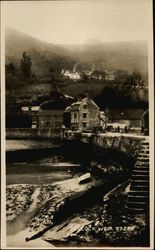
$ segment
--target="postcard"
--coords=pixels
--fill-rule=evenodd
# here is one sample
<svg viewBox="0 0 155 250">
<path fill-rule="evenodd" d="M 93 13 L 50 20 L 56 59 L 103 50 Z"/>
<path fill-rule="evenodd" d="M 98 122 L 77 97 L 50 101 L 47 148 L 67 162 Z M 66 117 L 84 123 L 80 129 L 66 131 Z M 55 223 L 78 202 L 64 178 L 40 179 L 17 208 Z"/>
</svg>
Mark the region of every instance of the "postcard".
<svg viewBox="0 0 155 250">
<path fill-rule="evenodd" d="M 134 249 L 153 249 L 154 223 L 154 135 L 153 32 L 153 9 L 151 0 L 130 0 L 54 1 L 1 1 L 1 138 L 1 249 L 35 249 L 69 248 Z"/>
</svg>

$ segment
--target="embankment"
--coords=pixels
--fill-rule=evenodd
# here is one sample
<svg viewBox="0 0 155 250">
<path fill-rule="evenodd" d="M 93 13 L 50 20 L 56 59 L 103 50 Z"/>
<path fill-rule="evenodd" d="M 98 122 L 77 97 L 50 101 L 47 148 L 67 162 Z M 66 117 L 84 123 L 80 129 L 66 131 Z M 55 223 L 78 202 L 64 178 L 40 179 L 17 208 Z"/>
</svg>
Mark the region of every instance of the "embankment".
<svg viewBox="0 0 155 250">
<path fill-rule="evenodd" d="M 62 134 L 62 132 L 61 128 L 34 128 L 36 129 L 28 128 L 7 128 L 6 131 L 6 139 L 57 139 L 61 138 Z"/>
</svg>

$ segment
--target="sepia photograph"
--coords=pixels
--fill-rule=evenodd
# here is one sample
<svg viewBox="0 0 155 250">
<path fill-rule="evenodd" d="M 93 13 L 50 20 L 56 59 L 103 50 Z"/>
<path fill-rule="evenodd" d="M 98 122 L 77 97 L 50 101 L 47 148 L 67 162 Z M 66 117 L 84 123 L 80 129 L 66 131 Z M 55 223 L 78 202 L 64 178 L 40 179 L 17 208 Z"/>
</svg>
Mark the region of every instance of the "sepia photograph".
<svg viewBox="0 0 155 250">
<path fill-rule="evenodd" d="M 153 249 L 154 219 L 154 158 L 153 149 L 154 127 L 153 48 L 153 0 L 76 0 L 68 0 L 60 1 L 53 0 L 49 1 L 1 1 L 1 134 L 1 245 L 2 249 L 11 249 L 15 248 L 24 249 L 80 248 L 123 249 Z"/>
</svg>

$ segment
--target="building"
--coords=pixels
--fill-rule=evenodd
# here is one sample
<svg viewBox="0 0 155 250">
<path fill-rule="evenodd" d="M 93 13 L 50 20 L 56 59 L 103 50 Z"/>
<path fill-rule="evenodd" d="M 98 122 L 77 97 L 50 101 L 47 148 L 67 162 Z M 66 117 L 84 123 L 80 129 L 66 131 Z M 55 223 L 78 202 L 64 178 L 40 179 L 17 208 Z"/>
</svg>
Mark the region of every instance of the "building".
<svg viewBox="0 0 155 250">
<path fill-rule="evenodd" d="M 108 119 L 105 115 L 105 112 L 104 111 L 100 111 L 100 125 L 103 130 L 105 130 L 107 126 Z"/>
<path fill-rule="evenodd" d="M 113 75 L 108 75 L 106 78 L 106 80 L 110 80 L 111 81 L 115 80 L 115 76 Z"/>
<path fill-rule="evenodd" d="M 32 111 L 37 112 L 38 112 L 40 108 L 40 106 L 36 105 L 38 106 L 33 106 L 29 105 L 29 106 L 26 105 L 21 107 L 21 111 L 25 112 L 30 111 L 34 112 Z"/>
<path fill-rule="evenodd" d="M 149 110 L 148 109 L 142 114 L 141 119 L 141 125 L 142 133 L 143 131 L 145 135 L 149 135 Z"/>
<path fill-rule="evenodd" d="M 87 130 L 91 130 L 95 127 L 101 126 L 100 114 L 100 110 L 99 108 L 92 99 L 88 96 L 88 97 L 82 99 L 78 101 L 73 103 L 69 106 L 66 108 L 65 113 L 67 113 L 69 116 L 69 123 L 68 125 L 71 130 L 80 130 L 78 131 Z"/>
<path fill-rule="evenodd" d="M 64 111 L 63 109 L 61 110 L 51 110 L 41 109 L 39 112 L 38 118 L 39 122 L 39 128 L 58 128 L 62 127 L 63 121 L 63 115 Z"/>
<path fill-rule="evenodd" d="M 121 127 L 121 125 L 128 128 L 138 128 L 140 129 L 142 125 L 141 118 L 144 112 L 144 110 L 142 109 L 113 109 L 109 110 L 106 110 L 105 113 L 108 118 L 108 123 L 113 125 L 116 126 L 116 125 Z"/>
<path fill-rule="evenodd" d="M 67 71 L 62 70 L 62 73 L 63 77 L 68 78 L 73 80 L 77 80 L 81 79 L 81 78 L 80 74 L 76 71 L 77 72 L 66 70 Z"/>
<path fill-rule="evenodd" d="M 32 125 L 31 123 L 31 128 L 37 128 L 38 126 L 38 115 L 40 108 L 40 106 L 38 105 L 34 105 L 31 104 L 27 105 L 23 105 L 21 108 L 22 113 L 29 116 L 31 119 Z"/>
</svg>

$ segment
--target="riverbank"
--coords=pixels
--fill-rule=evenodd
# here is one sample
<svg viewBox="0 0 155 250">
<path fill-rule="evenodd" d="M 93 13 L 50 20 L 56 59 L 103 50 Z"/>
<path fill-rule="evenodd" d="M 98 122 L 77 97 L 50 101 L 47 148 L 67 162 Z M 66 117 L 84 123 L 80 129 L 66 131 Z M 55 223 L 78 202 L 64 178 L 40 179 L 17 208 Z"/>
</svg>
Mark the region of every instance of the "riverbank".
<svg viewBox="0 0 155 250">
<path fill-rule="evenodd" d="M 127 207 L 127 197 L 129 190 L 129 180 L 117 186 L 119 187 L 115 189 L 107 195 L 105 195 L 103 201 L 93 205 L 93 206 L 84 208 L 80 213 L 75 213 L 71 216 L 54 227 L 46 232 L 42 237 L 45 240 L 53 244 L 58 247 L 107 247 L 105 246 L 112 247 L 116 246 L 125 247 L 131 247 L 138 246 L 145 247 L 149 246 L 149 227 L 148 216 L 145 214 L 138 215 L 136 214 L 129 215 Z"/>
<path fill-rule="evenodd" d="M 23 197 L 20 203 L 20 214 L 19 211 L 19 206 L 10 206 L 11 211 L 10 212 L 12 216 L 12 221 L 8 212 L 7 215 L 7 231 L 9 241 L 10 243 L 10 239 L 17 240 L 17 245 L 22 243 L 18 243 L 18 237 L 21 231 L 28 232 L 25 238 L 39 233 L 40 231 L 45 230 L 52 226 L 55 221 L 55 215 L 61 208 L 65 203 L 67 199 L 71 199 L 80 196 L 85 192 L 90 189 L 95 185 L 98 185 L 99 181 L 93 179 L 88 183 L 81 185 L 79 183 L 79 179 L 77 176 L 76 178 L 69 180 L 54 183 L 51 185 L 8 185 L 7 188 L 7 193 L 11 195 L 6 198 L 11 201 L 11 204 L 14 204 L 15 200 L 22 194 L 21 190 L 21 186 L 23 186 L 25 192 L 27 195 L 29 190 L 34 190 L 33 194 L 29 195 L 29 201 L 32 201 L 28 203 L 27 209 L 25 209 Z M 36 239 L 41 237 L 35 236 Z M 15 198 L 14 193 L 17 193 Z M 11 188 L 12 192 L 9 193 Z M 23 242 L 23 243 L 25 247 L 25 242 Z M 22 245 L 19 246 L 22 247 Z"/>
<path fill-rule="evenodd" d="M 7 166 L 6 170 L 7 176 L 7 184 L 14 184 L 6 186 L 12 190 L 8 192 L 7 199 L 11 199 L 13 220 L 9 220 L 9 229 L 11 233 L 7 236 L 10 247 L 11 241 L 19 247 L 26 246 L 37 245 L 40 239 L 43 241 L 50 242 L 51 246 L 87 246 L 95 246 L 114 246 L 116 241 L 118 245 L 125 246 L 136 245 L 136 239 L 140 246 L 144 245 L 142 239 L 146 233 L 149 240 L 148 232 L 146 232 L 147 223 L 144 217 L 138 218 L 141 222 L 139 229 L 139 238 L 135 237 L 135 224 L 129 219 L 133 217 L 135 221 L 138 220 L 131 215 L 128 217 L 126 204 L 129 188 L 125 186 L 105 197 L 113 189 L 130 178 L 135 161 L 134 157 L 125 152 L 119 152 L 118 150 L 106 149 L 76 141 L 77 142 L 66 142 L 58 148 L 47 149 L 40 151 L 37 148 L 35 156 L 33 151 L 29 150 L 27 158 L 27 150 L 23 150 L 23 157 L 16 159 L 12 162 L 7 162 Z M 91 173 L 91 179 L 86 183 L 80 184 L 78 177 L 86 173 Z M 25 198 L 27 207 L 21 199 L 20 204 L 16 203 L 20 196 Z M 22 186 L 27 189 L 22 192 Z M 18 240 L 19 234 L 23 238 Z M 30 195 L 29 190 L 33 190 Z M 129 230 L 133 232 L 130 235 Z M 14 156 L 17 153 L 13 152 Z M 29 158 L 32 154 L 32 159 Z M 116 230 L 116 233 L 111 233 Z"/>
<path fill-rule="evenodd" d="M 23 227 L 19 227 L 18 223 L 14 221 L 18 229 L 17 232 L 14 224 L 12 224 L 12 228 L 14 231 L 14 235 L 8 235 L 8 247 L 13 242 L 12 246 L 21 247 L 32 246 L 37 247 L 40 240 L 43 247 L 47 245 L 41 241 L 44 241 L 58 247 L 63 246 L 69 247 L 74 246 L 91 246 L 112 246 L 116 245 L 125 246 L 134 246 L 137 244 L 141 246 L 148 246 L 149 233 L 148 230 L 148 222 L 146 216 L 143 214 L 139 216 L 135 215 L 129 216 L 127 208 L 127 195 L 129 191 L 129 182 L 127 181 L 110 193 L 104 190 L 104 183 L 100 180 L 92 177 L 90 182 L 83 184 L 79 184 L 79 177 L 77 177 L 72 179 L 53 183 L 52 185 L 32 185 L 34 192 L 31 197 L 33 201 L 25 212 L 27 217 L 26 220 L 21 217 L 23 221 Z M 19 235 L 21 235 L 23 240 L 18 240 Z M 18 185 L 16 185 L 11 187 L 17 189 Z"/>
</svg>

